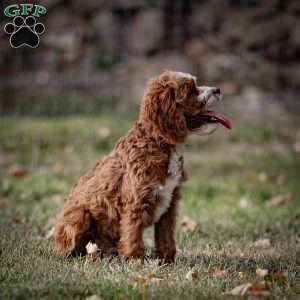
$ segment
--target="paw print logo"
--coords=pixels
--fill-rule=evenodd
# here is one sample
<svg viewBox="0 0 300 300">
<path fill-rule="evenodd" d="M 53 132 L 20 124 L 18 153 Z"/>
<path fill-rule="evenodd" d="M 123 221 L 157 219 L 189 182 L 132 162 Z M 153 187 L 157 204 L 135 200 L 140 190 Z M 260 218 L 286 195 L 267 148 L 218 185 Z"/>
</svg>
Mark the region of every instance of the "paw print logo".
<svg viewBox="0 0 300 300">
<path fill-rule="evenodd" d="M 31 16 L 27 16 L 25 19 L 21 16 L 16 16 L 11 23 L 7 23 L 4 28 L 5 32 L 10 35 L 10 43 L 13 48 L 18 48 L 24 45 L 32 48 L 36 48 L 39 44 L 40 40 L 39 36 L 45 31 L 45 26 L 41 23 L 37 23 L 35 17 Z"/>
</svg>

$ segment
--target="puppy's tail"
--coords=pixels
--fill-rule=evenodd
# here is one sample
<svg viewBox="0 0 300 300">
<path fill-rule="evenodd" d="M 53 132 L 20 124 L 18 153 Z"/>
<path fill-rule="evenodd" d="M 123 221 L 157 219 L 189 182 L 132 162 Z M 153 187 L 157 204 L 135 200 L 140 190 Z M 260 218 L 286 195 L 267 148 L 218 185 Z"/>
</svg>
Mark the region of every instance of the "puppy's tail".
<svg viewBox="0 0 300 300">
<path fill-rule="evenodd" d="M 89 211 L 82 205 L 72 205 L 64 208 L 62 215 L 61 215 L 55 228 L 54 235 L 55 245 L 57 252 L 61 255 L 67 256 L 72 255 L 78 253 L 85 253 L 85 246 L 89 241 L 89 235 L 88 233 L 91 226 L 92 219 Z"/>
</svg>

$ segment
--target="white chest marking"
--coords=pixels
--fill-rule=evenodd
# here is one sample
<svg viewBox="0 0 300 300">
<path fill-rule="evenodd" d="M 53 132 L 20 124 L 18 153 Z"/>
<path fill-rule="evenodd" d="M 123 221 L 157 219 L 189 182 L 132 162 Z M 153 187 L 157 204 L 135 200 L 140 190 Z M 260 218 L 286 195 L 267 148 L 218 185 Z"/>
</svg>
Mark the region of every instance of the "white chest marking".
<svg viewBox="0 0 300 300">
<path fill-rule="evenodd" d="M 154 222 L 156 223 L 167 210 L 169 207 L 171 202 L 174 189 L 178 186 L 182 175 L 182 165 L 183 145 L 178 145 L 175 151 L 171 154 L 169 162 L 168 171 L 169 175 L 164 185 L 160 185 L 155 188 L 155 192 L 159 197 L 159 202 L 154 214 Z"/>
</svg>

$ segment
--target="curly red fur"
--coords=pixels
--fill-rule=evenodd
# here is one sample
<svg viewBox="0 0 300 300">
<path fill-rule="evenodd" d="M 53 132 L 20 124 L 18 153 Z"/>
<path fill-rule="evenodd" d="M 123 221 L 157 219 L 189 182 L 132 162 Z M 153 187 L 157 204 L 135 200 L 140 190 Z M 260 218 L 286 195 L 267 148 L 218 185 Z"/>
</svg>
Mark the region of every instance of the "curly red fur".
<svg viewBox="0 0 300 300">
<path fill-rule="evenodd" d="M 200 109 L 195 103 L 194 99 L 196 91 L 195 81 L 190 78 L 179 76 L 176 72 L 166 71 L 161 75 L 151 79 L 146 89 L 139 118 L 125 136 L 121 137 L 112 151 L 83 176 L 75 184 L 65 202 L 63 210 L 56 225 L 54 237 L 57 251 L 61 254 L 66 255 L 84 252 L 84 247 L 89 240 L 94 241 L 103 253 L 115 253 L 124 258 L 144 257 L 143 231 L 147 226 L 155 225 L 155 240 L 157 257 L 173 262 L 176 252 L 174 233 L 177 203 L 180 198 L 180 190 L 181 184 L 184 179 L 183 160 L 180 155 L 176 155 L 177 145 L 183 143 L 188 134 L 185 113 L 190 113 Z M 172 173 L 171 156 L 176 170 Z"/>
</svg>

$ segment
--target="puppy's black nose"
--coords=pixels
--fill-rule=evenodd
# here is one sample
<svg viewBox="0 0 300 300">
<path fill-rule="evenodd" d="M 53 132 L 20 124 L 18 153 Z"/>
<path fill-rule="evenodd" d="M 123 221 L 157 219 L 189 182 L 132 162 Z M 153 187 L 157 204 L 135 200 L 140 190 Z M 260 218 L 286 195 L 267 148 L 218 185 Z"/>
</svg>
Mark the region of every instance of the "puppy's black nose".
<svg viewBox="0 0 300 300">
<path fill-rule="evenodd" d="M 214 88 L 212 91 L 213 94 L 216 95 L 220 95 L 221 93 L 221 92 L 220 88 Z"/>
</svg>

